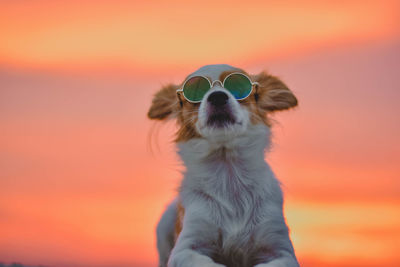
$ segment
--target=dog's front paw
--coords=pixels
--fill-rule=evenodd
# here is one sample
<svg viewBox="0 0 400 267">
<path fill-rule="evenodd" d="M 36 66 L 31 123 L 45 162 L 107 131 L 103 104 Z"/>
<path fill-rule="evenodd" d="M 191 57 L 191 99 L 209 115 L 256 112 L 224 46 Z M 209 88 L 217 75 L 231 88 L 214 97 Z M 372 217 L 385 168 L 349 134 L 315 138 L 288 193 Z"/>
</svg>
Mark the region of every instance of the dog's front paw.
<svg viewBox="0 0 400 267">
<path fill-rule="evenodd" d="M 279 259 L 273 260 L 267 263 L 263 263 L 255 265 L 254 267 L 299 267 L 299 264 L 295 260 L 283 258 L 284 259 Z"/>
<path fill-rule="evenodd" d="M 202 263 L 202 264 L 193 263 L 189 265 L 188 264 L 187 267 L 193 267 L 193 266 L 200 267 L 226 267 L 226 266 L 221 264 L 215 263 L 205 263 L 207 264 Z M 168 267 L 175 266 L 173 267 L 178 266 L 183 266 L 181 267 L 185 266 L 186 267 L 187 266 L 186 265 L 174 265 L 170 263 L 169 262 Z"/>
<path fill-rule="evenodd" d="M 201 254 L 192 250 L 183 250 L 183 251 L 176 253 L 172 254 L 168 262 L 168 267 L 226 267 L 226 266 L 214 262 L 211 258 Z"/>
<path fill-rule="evenodd" d="M 276 262 L 269 262 L 271 263 L 267 263 L 259 264 L 253 267 L 285 267 L 287 266 L 280 264 L 282 263 Z"/>
</svg>

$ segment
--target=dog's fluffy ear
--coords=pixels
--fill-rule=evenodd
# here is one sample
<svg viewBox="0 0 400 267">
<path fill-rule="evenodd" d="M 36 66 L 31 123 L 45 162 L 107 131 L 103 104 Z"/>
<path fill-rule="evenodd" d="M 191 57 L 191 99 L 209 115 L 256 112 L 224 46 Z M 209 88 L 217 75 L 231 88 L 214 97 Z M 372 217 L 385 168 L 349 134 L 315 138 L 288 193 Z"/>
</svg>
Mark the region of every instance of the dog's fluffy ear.
<svg viewBox="0 0 400 267">
<path fill-rule="evenodd" d="M 176 90 L 178 89 L 178 86 L 171 84 L 165 86 L 158 92 L 154 95 L 150 109 L 147 114 L 150 119 L 162 120 L 175 117 L 179 109 L 179 100 L 177 96 Z"/>
<path fill-rule="evenodd" d="M 278 78 L 274 76 L 268 74 L 262 71 L 260 74 L 253 76 L 253 81 L 258 82 L 256 94 L 257 104 L 263 109 L 268 112 L 288 109 L 297 106 L 298 102 L 297 99 L 287 86 Z"/>
</svg>

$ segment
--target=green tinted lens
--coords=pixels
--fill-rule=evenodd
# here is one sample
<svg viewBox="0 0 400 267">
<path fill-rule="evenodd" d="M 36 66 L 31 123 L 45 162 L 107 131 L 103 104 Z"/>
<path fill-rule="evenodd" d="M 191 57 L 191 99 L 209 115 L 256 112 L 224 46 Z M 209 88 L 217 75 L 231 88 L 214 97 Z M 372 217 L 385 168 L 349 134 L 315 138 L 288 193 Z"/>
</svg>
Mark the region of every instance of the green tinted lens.
<svg viewBox="0 0 400 267">
<path fill-rule="evenodd" d="M 195 102 L 199 102 L 201 101 L 203 97 L 210 88 L 210 83 L 206 78 L 199 76 L 195 76 L 186 81 L 183 88 L 183 92 L 185 97 L 186 98 L 190 101 Z"/>
<path fill-rule="evenodd" d="M 252 84 L 250 80 L 245 76 L 241 74 L 232 74 L 225 79 L 224 83 L 224 87 L 232 93 L 235 98 L 239 100 L 242 99 L 246 98 L 251 92 L 252 88 Z"/>
</svg>

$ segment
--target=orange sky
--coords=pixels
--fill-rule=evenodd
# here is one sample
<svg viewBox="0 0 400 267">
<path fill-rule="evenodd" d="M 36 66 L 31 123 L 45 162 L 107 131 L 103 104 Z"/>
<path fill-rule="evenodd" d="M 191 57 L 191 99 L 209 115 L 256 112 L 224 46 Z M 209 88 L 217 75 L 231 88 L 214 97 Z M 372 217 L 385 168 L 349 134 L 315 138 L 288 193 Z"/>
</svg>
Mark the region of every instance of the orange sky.
<svg viewBox="0 0 400 267">
<path fill-rule="evenodd" d="M 236 62 L 243 63 L 255 61 L 274 55 L 313 49 L 319 45 L 332 45 L 343 42 L 348 43 L 389 37 L 398 32 L 400 6 L 398 1 L 279 1 L 201 1 L 196 4 L 184 1 L 95 1 L 59 1 L 44 0 L 40 1 L 9 1 L 1 3 L 0 18 L 0 32 L 3 39 L 0 43 L 0 58 L 3 63 L 24 66 L 53 66 L 74 68 L 81 66 L 97 67 L 111 65 L 139 65 L 143 69 L 194 66 L 211 62 Z"/>
<path fill-rule="evenodd" d="M 174 124 L 156 125 L 145 118 L 151 98 L 162 83 L 178 82 L 200 65 L 221 62 L 242 67 L 252 73 L 266 69 L 279 76 L 293 89 L 300 102 L 299 109 L 275 115 L 274 145 L 267 159 L 283 183 L 287 199 L 285 209 L 296 251 L 303 266 L 400 266 L 400 258 L 397 252 L 400 238 L 400 175 L 398 137 L 400 133 L 397 80 L 400 67 L 400 7 L 398 1 L 282 1 L 278 4 L 271 1 L 226 1 L 194 3 L 174 1 L 157 2 L 107 1 L 44 1 L 4 1 L 0 3 L 0 168 L 0 261 L 64 267 L 79 266 L 156 266 L 154 227 L 166 203 L 173 198 L 180 176 L 181 167 L 171 144 Z"/>
</svg>

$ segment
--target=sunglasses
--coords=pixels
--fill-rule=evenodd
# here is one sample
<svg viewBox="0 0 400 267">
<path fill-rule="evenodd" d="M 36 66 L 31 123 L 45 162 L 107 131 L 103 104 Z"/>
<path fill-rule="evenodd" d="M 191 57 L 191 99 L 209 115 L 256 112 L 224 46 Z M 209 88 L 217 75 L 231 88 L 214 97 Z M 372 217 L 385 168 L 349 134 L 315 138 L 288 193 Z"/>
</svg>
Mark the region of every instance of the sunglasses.
<svg viewBox="0 0 400 267">
<path fill-rule="evenodd" d="M 218 80 L 211 82 L 207 77 L 201 76 L 193 76 L 185 81 L 181 89 L 178 89 L 177 92 L 183 92 L 183 95 L 186 100 L 192 103 L 197 103 L 201 102 L 204 96 L 213 85 L 217 81 L 221 83 L 222 82 Z M 248 97 L 251 93 L 254 85 L 258 85 L 258 82 L 252 82 L 249 77 L 241 73 L 235 72 L 226 76 L 221 85 L 226 89 L 238 100 L 242 100 Z"/>
</svg>

